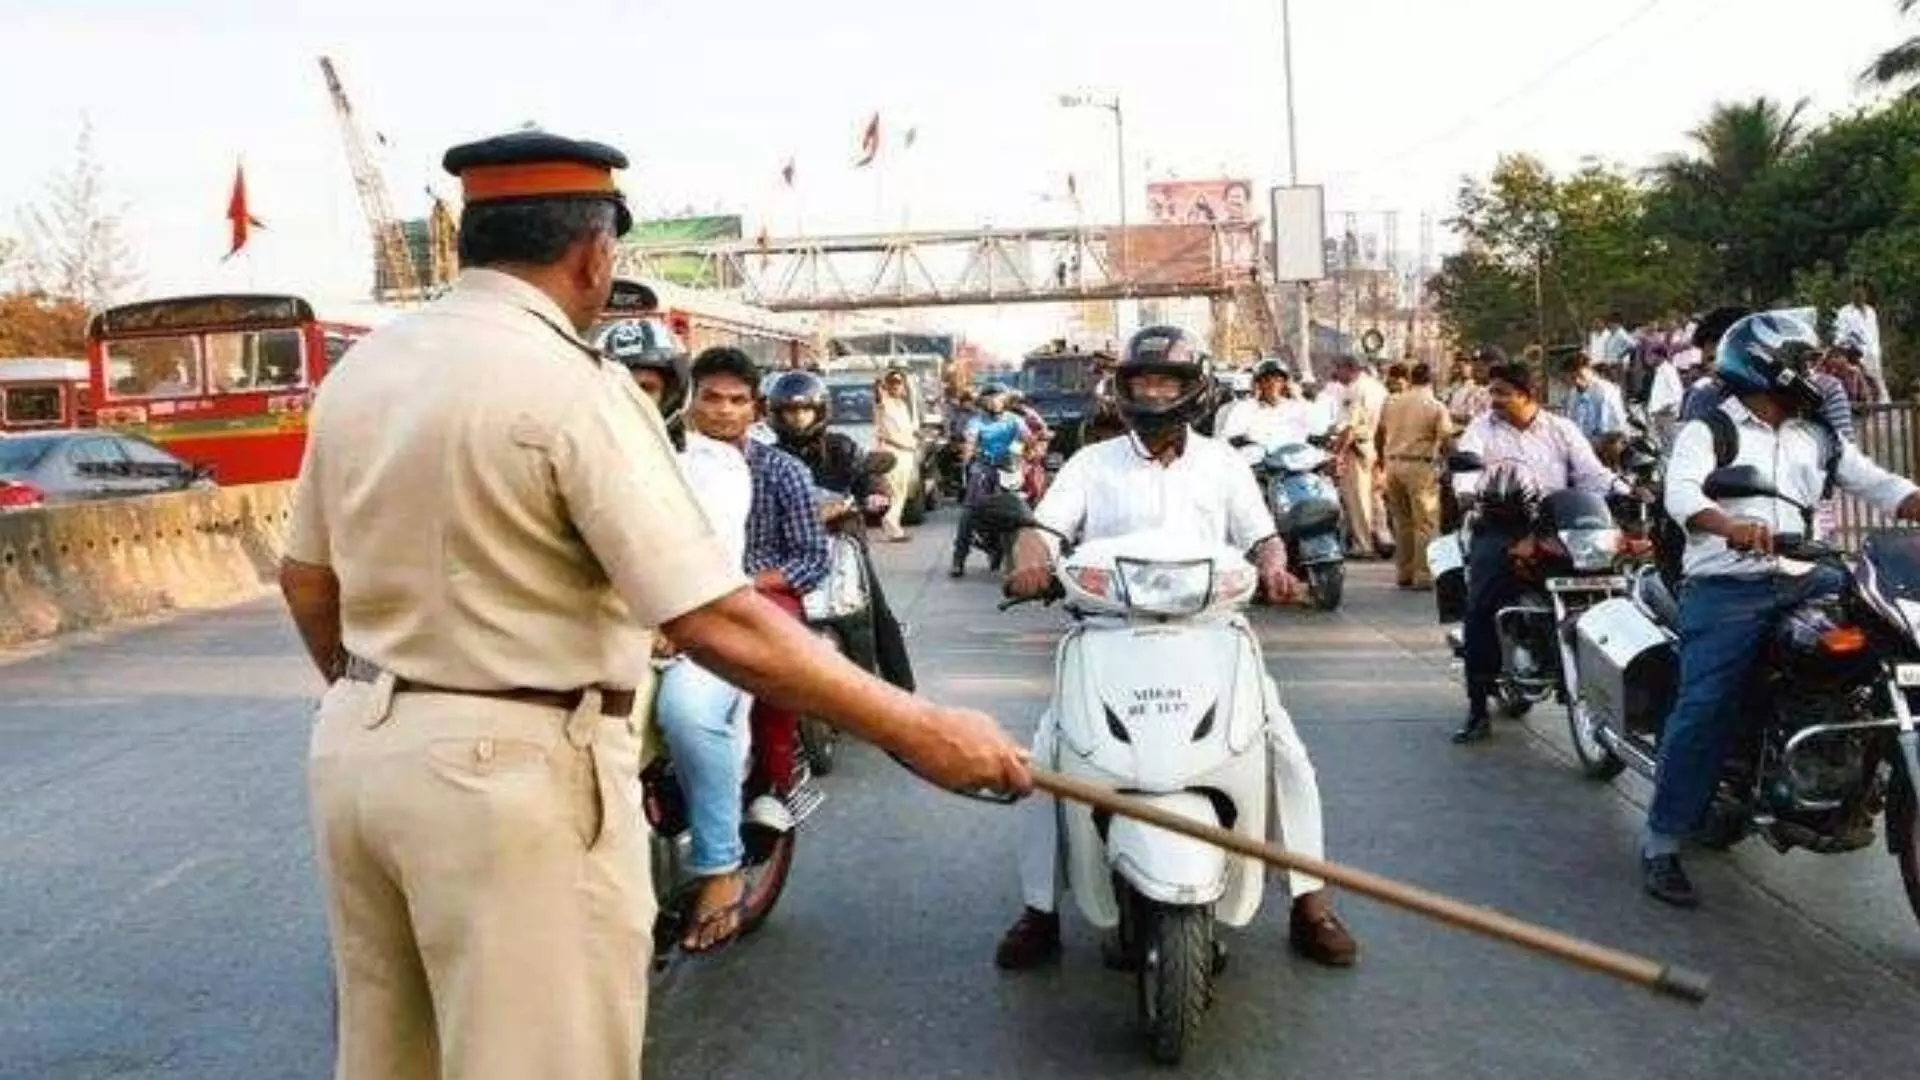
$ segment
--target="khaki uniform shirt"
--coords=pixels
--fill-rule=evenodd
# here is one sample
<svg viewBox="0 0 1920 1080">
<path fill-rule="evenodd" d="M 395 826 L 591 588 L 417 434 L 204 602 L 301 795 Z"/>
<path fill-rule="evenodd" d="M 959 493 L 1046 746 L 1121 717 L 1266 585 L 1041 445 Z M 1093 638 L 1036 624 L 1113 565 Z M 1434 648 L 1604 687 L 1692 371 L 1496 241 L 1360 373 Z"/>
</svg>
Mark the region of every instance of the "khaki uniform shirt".
<svg viewBox="0 0 1920 1080">
<path fill-rule="evenodd" d="M 1343 422 L 1350 430 L 1355 443 L 1370 449 L 1373 445 L 1388 392 L 1381 381 L 1369 374 L 1360 374 L 1346 389 L 1342 396 Z"/>
<path fill-rule="evenodd" d="M 1380 429 L 1385 455 L 1389 461 L 1410 458 L 1432 461 L 1437 458 L 1442 444 L 1454 431 L 1447 407 L 1436 398 L 1428 388 L 1406 390 L 1389 398 L 1381 410 Z"/>
<path fill-rule="evenodd" d="M 683 479 L 660 417 L 629 377 L 581 341 L 558 306 L 538 289 L 500 271 L 464 271 L 449 295 L 364 337 L 342 360 L 316 393 L 303 465 L 296 486 L 287 554 L 295 561 L 331 567 L 340 581 L 344 646 L 405 678 L 465 689 L 632 687 L 650 647 L 651 629 L 746 584 Z"/>
</svg>

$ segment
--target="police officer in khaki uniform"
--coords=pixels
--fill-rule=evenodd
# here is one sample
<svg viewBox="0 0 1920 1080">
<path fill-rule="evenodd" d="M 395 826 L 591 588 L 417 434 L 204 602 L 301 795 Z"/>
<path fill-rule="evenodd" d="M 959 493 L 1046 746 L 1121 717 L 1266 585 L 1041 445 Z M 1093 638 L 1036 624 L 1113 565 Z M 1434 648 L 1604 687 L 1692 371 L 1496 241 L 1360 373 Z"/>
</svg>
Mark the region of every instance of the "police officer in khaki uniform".
<svg viewBox="0 0 1920 1080">
<path fill-rule="evenodd" d="M 660 627 L 704 665 L 753 693 L 827 719 L 898 754 L 929 780 L 950 788 L 1030 789 L 1024 754 L 982 714 L 936 706 L 865 675 L 748 587 L 685 486 L 654 406 L 579 336 L 600 315 L 611 286 L 616 239 L 632 222 L 612 175 L 627 159 L 615 149 L 528 130 L 449 150 L 444 165 L 460 177 L 466 199 L 458 250 L 465 269 L 448 296 L 365 337 L 316 394 L 281 583 L 307 648 L 328 683 L 311 740 L 309 790 L 339 991 L 338 1080 L 638 1079 L 654 901 L 637 787 L 635 676 L 645 669 L 651 627 Z"/>
<path fill-rule="evenodd" d="M 1394 538 L 1397 583 L 1401 589 L 1429 589 L 1433 584 L 1426 558 L 1426 546 L 1436 537 L 1440 514 L 1438 476 L 1435 464 L 1444 443 L 1454 433 L 1447 407 L 1432 391 L 1432 368 L 1424 362 L 1413 365 L 1409 373 L 1410 385 L 1389 398 L 1381 408 L 1378 435 L 1380 455 L 1385 464 L 1385 500 Z"/>
</svg>

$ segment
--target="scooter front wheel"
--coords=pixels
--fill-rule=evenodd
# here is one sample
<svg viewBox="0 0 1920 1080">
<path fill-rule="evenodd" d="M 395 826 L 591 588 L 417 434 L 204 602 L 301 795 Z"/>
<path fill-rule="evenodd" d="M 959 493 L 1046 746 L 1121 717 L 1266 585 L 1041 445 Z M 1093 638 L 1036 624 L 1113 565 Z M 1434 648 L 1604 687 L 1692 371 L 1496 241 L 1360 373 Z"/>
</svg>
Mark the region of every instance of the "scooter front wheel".
<svg viewBox="0 0 1920 1080">
<path fill-rule="evenodd" d="M 1343 561 L 1312 565 L 1306 570 L 1309 595 L 1318 611 L 1332 611 L 1338 609 L 1343 599 L 1345 573 Z"/>
<path fill-rule="evenodd" d="M 1196 1036 L 1212 1000 L 1216 957 L 1213 937 L 1216 924 L 1211 907 L 1171 906 L 1148 902 L 1141 905 L 1140 964 L 1137 979 L 1140 1013 L 1151 1059 L 1166 1066 L 1178 1064 Z"/>
</svg>

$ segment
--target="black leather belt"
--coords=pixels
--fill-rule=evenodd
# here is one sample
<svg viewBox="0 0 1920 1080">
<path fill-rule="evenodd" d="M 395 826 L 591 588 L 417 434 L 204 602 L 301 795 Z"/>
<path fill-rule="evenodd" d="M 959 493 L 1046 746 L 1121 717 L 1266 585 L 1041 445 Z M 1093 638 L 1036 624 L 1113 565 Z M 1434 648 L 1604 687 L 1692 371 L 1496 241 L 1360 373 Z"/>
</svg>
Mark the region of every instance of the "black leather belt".
<svg viewBox="0 0 1920 1080">
<path fill-rule="evenodd" d="M 394 693 L 431 693 L 479 697 L 554 708 L 570 712 L 578 708 L 592 687 L 558 690 L 536 688 L 478 689 L 442 686 L 395 675 Z M 623 719 L 632 715 L 636 702 L 636 690 L 623 688 L 601 688 L 601 715 Z M 370 683 L 376 681 L 383 671 L 379 666 L 357 656 L 349 655 L 342 673 L 348 679 Z"/>
</svg>

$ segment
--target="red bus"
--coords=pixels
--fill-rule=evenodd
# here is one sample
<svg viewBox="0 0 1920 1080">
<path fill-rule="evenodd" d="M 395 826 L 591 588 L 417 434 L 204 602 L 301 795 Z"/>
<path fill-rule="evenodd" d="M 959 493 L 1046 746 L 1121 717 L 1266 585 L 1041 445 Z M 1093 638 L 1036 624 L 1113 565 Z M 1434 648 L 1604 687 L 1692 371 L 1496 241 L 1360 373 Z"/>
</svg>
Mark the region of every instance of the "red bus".
<svg viewBox="0 0 1920 1080">
<path fill-rule="evenodd" d="M 783 370 L 802 366 L 811 353 L 813 337 L 807 323 L 797 317 L 727 300 L 705 291 L 685 288 L 661 282 L 617 278 L 602 318 L 588 336 L 591 341 L 610 323 L 652 314 L 664 321 L 692 356 L 712 346 L 737 346 L 763 370 Z"/>
<path fill-rule="evenodd" d="M 87 427 L 93 426 L 92 396 L 88 363 L 84 360 L 61 358 L 13 358 L 0 361 L 0 432 L 12 432 Z"/>
<path fill-rule="evenodd" d="M 91 318 L 87 332 L 88 375 L 98 426 L 142 434 L 192 464 L 209 466 L 217 483 L 234 486 L 295 478 L 304 449 L 307 410 L 314 389 L 351 343 L 391 314 L 390 310 L 363 304 L 353 314 L 324 319 L 301 297 L 273 294 L 218 294 L 154 299 L 102 310 Z"/>
</svg>

